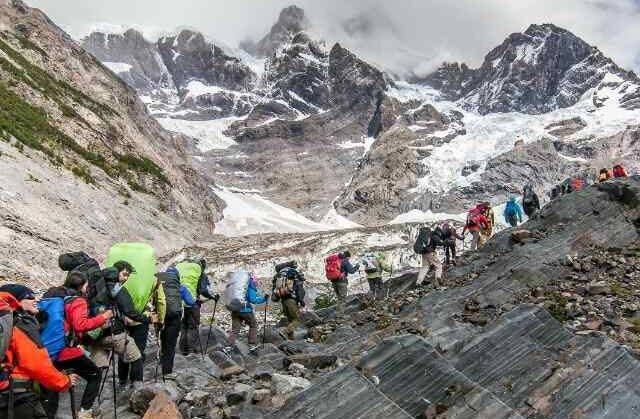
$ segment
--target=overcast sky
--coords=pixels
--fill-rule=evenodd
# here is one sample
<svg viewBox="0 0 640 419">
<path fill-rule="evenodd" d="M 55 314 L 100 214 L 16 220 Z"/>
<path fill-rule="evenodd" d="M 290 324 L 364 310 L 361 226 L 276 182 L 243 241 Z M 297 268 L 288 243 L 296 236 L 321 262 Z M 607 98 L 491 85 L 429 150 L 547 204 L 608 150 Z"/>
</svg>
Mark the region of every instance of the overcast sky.
<svg viewBox="0 0 640 419">
<path fill-rule="evenodd" d="M 314 32 L 331 42 L 339 41 L 380 66 L 398 73 L 409 70 L 421 73 L 429 72 L 442 61 L 463 61 L 474 67 L 478 66 L 487 52 L 503 41 L 509 33 L 524 31 L 530 23 L 552 23 L 570 30 L 591 44 L 597 46 L 622 66 L 640 72 L 640 0 L 342 0 L 107 0 L 26 0 L 32 6 L 41 8 L 61 27 L 77 38 L 85 34 L 98 22 L 142 28 L 149 37 L 162 32 L 172 32 L 181 27 L 196 28 L 212 38 L 234 47 L 243 39 L 257 39 L 266 33 L 283 7 L 294 4 L 303 8 L 314 27 Z M 349 36 L 343 29 L 343 21 L 354 17 L 371 24 L 368 30 Z"/>
</svg>

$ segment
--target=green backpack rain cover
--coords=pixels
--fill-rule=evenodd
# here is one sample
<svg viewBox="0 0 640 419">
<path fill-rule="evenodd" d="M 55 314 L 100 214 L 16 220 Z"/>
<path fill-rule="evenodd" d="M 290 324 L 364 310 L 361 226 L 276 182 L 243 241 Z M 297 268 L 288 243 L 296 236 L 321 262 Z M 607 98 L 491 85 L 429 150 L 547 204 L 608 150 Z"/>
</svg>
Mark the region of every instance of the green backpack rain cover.
<svg viewBox="0 0 640 419">
<path fill-rule="evenodd" d="M 200 264 L 195 262 L 189 261 L 184 261 L 176 264 L 176 269 L 178 270 L 180 278 L 180 283 L 186 287 L 189 291 L 194 299 L 197 299 L 198 296 L 197 291 L 197 287 L 202 271 Z"/>
<path fill-rule="evenodd" d="M 150 298 L 156 283 L 155 272 L 156 274 L 156 258 L 154 248 L 145 243 L 119 243 L 112 246 L 108 254 L 106 262 L 106 267 L 112 267 L 117 261 L 125 261 L 132 265 L 135 271 L 130 276 L 123 286 L 129 292 L 135 308 L 139 313 L 143 312 Z"/>
</svg>

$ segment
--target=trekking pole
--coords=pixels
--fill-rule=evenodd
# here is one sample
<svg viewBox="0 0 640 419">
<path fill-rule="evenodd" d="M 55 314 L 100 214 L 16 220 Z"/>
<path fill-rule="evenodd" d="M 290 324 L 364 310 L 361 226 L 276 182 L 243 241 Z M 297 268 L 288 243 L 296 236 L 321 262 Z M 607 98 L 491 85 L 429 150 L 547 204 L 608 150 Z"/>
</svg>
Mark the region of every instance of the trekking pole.
<svg viewBox="0 0 640 419">
<path fill-rule="evenodd" d="M 204 357 L 207 352 L 211 333 L 217 307 L 218 299 L 214 299 L 214 306 L 213 313 L 211 317 L 208 332 L 205 346 L 203 355 L 203 359 L 205 358 Z"/>
<path fill-rule="evenodd" d="M 266 334 L 267 315 L 268 303 L 268 298 L 265 302 L 264 316 L 263 329 L 262 345 L 263 349 L 264 349 Z"/>
<path fill-rule="evenodd" d="M 104 387 L 108 378 L 108 374 L 109 370 L 112 365 L 114 358 L 114 351 L 112 350 L 109 357 L 108 364 L 105 370 L 105 374 L 102 380 L 99 391 L 98 395 L 98 399 L 99 405 L 102 401 L 102 397 L 101 399 L 103 393 Z"/>
<path fill-rule="evenodd" d="M 160 335 L 161 335 L 160 331 L 156 328 L 156 343 L 157 347 L 156 356 L 156 362 L 154 376 L 154 382 L 157 382 L 158 371 L 159 363 L 160 365 L 161 351 L 161 339 Z M 164 384 L 165 381 L 164 372 L 162 375 L 162 380 Z"/>
<path fill-rule="evenodd" d="M 68 392 L 69 390 L 71 408 L 72 418 L 74 419 L 78 419 L 76 408 L 76 405 L 75 390 L 73 385 L 70 385 Z M 67 370 L 64 372 L 68 375 L 72 373 L 72 370 Z"/>
</svg>

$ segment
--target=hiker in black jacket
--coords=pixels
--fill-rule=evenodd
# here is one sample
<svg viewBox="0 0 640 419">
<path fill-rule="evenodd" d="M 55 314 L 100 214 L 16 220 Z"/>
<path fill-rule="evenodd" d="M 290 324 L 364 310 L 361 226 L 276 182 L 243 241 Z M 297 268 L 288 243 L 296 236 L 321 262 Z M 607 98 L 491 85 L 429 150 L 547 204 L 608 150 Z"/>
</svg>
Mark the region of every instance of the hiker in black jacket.
<svg viewBox="0 0 640 419">
<path fill-rule="evenodd" d="M 283 314 L 287 317 L 288 324 L 283 334 L 289 339 L 293 339 L 294 332 L 300 323 L 300 311 L 299 307 L 305 307 L 304 275 L 298 271 L 296 262 L 292 262 L 291 266 L 284 267 L 278 271 L 274 277 L 272 294 L 273 302 L 281 301 Z"/>
</svg>

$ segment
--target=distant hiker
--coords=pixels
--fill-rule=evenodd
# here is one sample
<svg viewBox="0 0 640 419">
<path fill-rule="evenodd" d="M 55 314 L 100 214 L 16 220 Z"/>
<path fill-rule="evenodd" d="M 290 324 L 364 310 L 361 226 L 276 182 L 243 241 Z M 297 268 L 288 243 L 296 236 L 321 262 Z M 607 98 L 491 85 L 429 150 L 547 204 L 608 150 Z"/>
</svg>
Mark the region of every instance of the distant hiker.
<svg viewBox="0 0 640 419">
<path fill-rule="evenodd" d="M 248 345 L 255 345 L 258 343 L 257 332 L 257 321 L 253 309 L 252 304 L 264 304 L 268 302 L 269 296 L 268 294 L 261 296 L 258 290 L 258 283 L 254 274 L 244 271 L 236 271 L 228 275 L 228 279 L 223 297 L 223 301 L 227 309 L 231 312 L 232 326 L 231 332 L 229 335 L 229 342 L 234 345 L 243 323 L 249 326 L 248 339 Z"/>
<path fill-rule="evenodd" d="M 451 263 L 456 264 L 456 239 L 460 240 L 464 240 L 463 236 L 459 235 L 456 230 L 454 226 L 452 226 L 446 221 L 442 224 L 441 228 L 443 235 L 443 240 L 445 252 L 445 264 L 450 265 Z"/>
<path fill-rule="evenodd" d="M 472 236 L 471 249 L 473 251 L 477 250 L 480 244 L 480 231 L 488 227 L 488 221 L 484 213 L 483 208 L 476 206 L 471 209 L 467 214 L 467 218 L 463 232 L 463 237 L 467 230 L 470 231 Z"/>
<path fill-rule="evenodd" d="M 338 313 L 342 313 L 344 310 L 345 301 L 348 294 L 348 275 L 356 273 L 359 268 L 359 264 L 353 266 L 350 261 L 351 253 L 347 250 L 340 253 L 328 256 L 325 260 L 325 271 L 326 277 L 330 280 L 337 298 L 337 304 L 336 309 Z"/>
<path fill-rule="evenodd" d="M 282 313 L 287 317 L 288 324 L 284 332 L 285 336 L 289 339 L 293 339 L 295 331 L 300 324 L 300 311 L 299 307 L 305 307 L 304 275 L 298 269 L 297 262 L 292 261 L 276 265 L 275 269 L 276 273 L 273 278 L 272 297 L 274 302 L 280 301 L 282 306 Z"/>
<path fill-rule="evenodd" d="M 186 306 L 192 306 L 196 303 L 186 286 L 180 283 L 179 273 L 175 266 L 171 266 L 165 272 L 157 273 L 156 276 L 162 287 L 165 295 L 166 303 L 166 309 L 164 325 L 159 335 L 161 348 L 160 353 L 160 362 L 162 366 L 162 375 L 165 376 L 173 374 L 173 368 L 177 343 L 181 328 L 183 311 L 183 304 Z"/>
<path fill-rule="evenodd" d="M 608 181 L 611 177 L 612 175 L 608 169 L 604 168 L 602 168 L 599 173 L 598 178 L 598 182 L 601 183 Z"/>
<path fill-rule="evenodd" d="M 479 246 L 483 245 L 491 238 L 493 234 L 493 230 L 495 226 L 495 215 L 490 203 L 485 201 L 479 204 L 486 218 L 487 222 L 486 226 L 480 230 L 480 239 Z"/>
<path fill-rule="evenodd" d="M 527 217 L 532 218 L 540 208 L 540 204 L 538 196 L 535 192 L 532 186 L 528 184 L 524 187 L 523 191 L 522 204 L 522 208 Z M 522 220 L 519 221 L 522 222 Z"/>
<path fill-rule="evenodd" d="M 443 245 L 442 231 L 439 227 L 433 231 L 427 227 L 422 227 L 419 231 L 418 235 L 414 244 L 414 252 L 422 256 L 422 264 L 417 277 L 416 285 L 421 285 L 433 265 L 435 270 L 435 274 L 433 283 L 434 287 L 439 287 L 443 269 L 442 264 L 437 254 L 436 248 Z"/>
<path fill-rule="evenodd" d="M 572 178 L 570 182 L 570 191 L 573 192 L 580 191 L 583 187 L 585 184 L 584 180 L 580 177 L 576 176 L 577 177 Z"/>
<path fill-rule="evenodd" d="M 113 267 L 104 269 L 103 272 L 105 276 L 107 288 L 111 298 L 111 302 L 101 307 L 95 307 L 96 313 L 101 313 L 107 310 L 113 310 L 114 316 L 109 323 L 104 326 L 98 335 L 92 331 L 87 334 L 92 337 L 93 342 L 90 348 L 91 358 L 98 367 L 103 369 L 107 369 L 113 360 L 111 352 L 115 352 L 124 363 L 131 363 L 141 359 L 141 354 L 133 339 L 126 332 L 124 318 L 120 313 L 121 309 L 117 306 L 116 297 L 122 286 L 126 281 L 134 270 L 130 264 L 124 261 L 117 261 Z"/>
<path fill-rule="evenodd" d="M 153 248 L 147 244 L 141 243 L 119 243 L 110 248 L 107 258 L 107 264 L 112 266 L 118 261 L 125 261 L 132 266 L 133 270 L 126 281 L 116 295 L 116 301 L 120 314 L 124 317 L 126 331 L 133 339 L 142 357 L 131 363 L 126 363 L 124 359 L 118 358 L 118 376 L 121 389 L 125 389 L 128 384 L 133 388 L 141 386 L 143 379 L 143 369 L 149 328 L 152 323 L 160 329 L 166 313 L 166 301 L 163 288 L 155 276 L 156 263 L 155 252 Z"/>
<path fill-rule="evenodd" d="M 522 215 L 522 210 L 519 205 L 515 196 L 511 196 L 505 207 L 504 214 L 505 221 L 512 227 L 516 227 L 520 223 L 521 223 L 523 218 Z"/>
<path fill-rule="evenodd" d="M 83 271 L 72 270 L 68 275 L 63 286 L 51 288 L 45 293 L 39 303 L 40 312 L 47 312 L 47 320 L 43 322 L 41 336 L 43 342 L 55 367 L 62 371 L 73 371 L 86 381 L 86 386 L 80 404 L 81 408 L 77 415 L 79 419 L 93 418 L 92 407 L 94 402 L 97 397 L 102 376 L 101 371 L 90 358 L 81 344 L 85 333 L 103 327 L 113 316 L 113 311 L 107 310 L 93 317 L 89 317 L 89 304 L 86 297 L 88 289 L 88 278 Z M 54 419 L 58 408 L 58 392 L 52 391 L 43 391 L 44 406 L 50 419 Z"/>
<path fill-rule="evenodd" d="M 616 178 L 624 178 L 628 177 L 628 175 L 622 163 L 618 163 L 620 164 L 616 164 L 613 168 L 613 177 Z"/>
<path fill-rule="evenodd" d="M 0 359 L 2 368 L 0 372 L 0 419 L 7 419 L 10 412 L 15 419 L 48 418 L 34 389 L 37 385 L 42 389 L 56 393 L 64 392 L 77 383 L 79 377 L 75 374 L 66 374 L 55 368 L 40 338 L 38 322 L 36 318 L 38 307 L 34 291 L 19 283 L 0 286 L 0 325 L 2 329 L 0 336 Z"/>
<path fill-rule="evenodd" d="M 214 299 L 209 290 L 209 281 L 205 272 L 206 264 L 205 260 L 202 259 L 196 262 L 188 260 L 176 264 L 176 268 L 179 273 L 180 284 L 184 286 L 190 295 L 193 301 L 190 305 L 183 300 L 184 309 L 183 313 L 180 337 L 180 349 L 183 355 L 200 352 L 199 348 L 200 338 L 199 332 L 201 312 L 200 308 L 204 298 L 209 299 Z"/>
<path fill-rule="evenodd" d="M 369 286 L 370 294 L 373 299 L 377 299 L 382 296 L 383 282 L 382 280 L 383 272 L 392 272 L 391 266 L 387 261 L 385 255 L 381 252 L 368 252 L 363 256 L 362 261 Z"/>
</svg>

